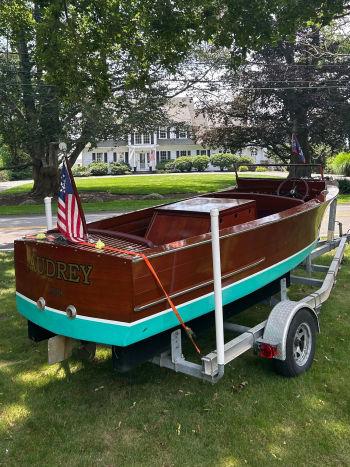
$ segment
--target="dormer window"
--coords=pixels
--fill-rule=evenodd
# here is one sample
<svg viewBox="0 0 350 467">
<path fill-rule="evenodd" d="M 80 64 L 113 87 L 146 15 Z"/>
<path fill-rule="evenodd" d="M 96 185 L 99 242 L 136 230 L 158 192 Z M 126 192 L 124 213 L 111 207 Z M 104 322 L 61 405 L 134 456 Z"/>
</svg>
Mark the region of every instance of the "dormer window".
<svg viewBox="0 0 350 467">
<path fill-rule="evenodd" d="M 151 142 L 151 138 L 150 134 L 146 134 L 134 133 L 134 143 L 132 144 L 139 145 L 146 144 L 150 144 Z"/>
<path fill-rule="evenodd" d="M 186 139 L 187 137 L 187 131 L 183 130 L 179 130 L 179 138 L 182 139 Z"/>
<path fill-rule="evenodd" d="M 167 137 L 167 128 L 159 128 L 158 134 L 158 138 L 161 139 L 166 139 Z"/>
</svg>

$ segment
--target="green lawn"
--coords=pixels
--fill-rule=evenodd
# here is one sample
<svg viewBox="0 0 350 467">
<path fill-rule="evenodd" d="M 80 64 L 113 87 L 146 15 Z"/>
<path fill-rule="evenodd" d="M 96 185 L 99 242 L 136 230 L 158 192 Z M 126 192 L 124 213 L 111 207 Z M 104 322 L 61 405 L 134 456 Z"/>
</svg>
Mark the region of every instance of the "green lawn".
<svg viewBox="0 0 350 467">
<path fill-rule="evenodd" d="M 95 363 L 84 363 L 72 358 L 68 367 L 46 365 L 46 343 L 34 344 L 27 339 L 25 321 L 16 313 L 14 297 L 14 277 L 12 255 L 0 255 L 0 464 L 8 466 L 28 465 L 127 466 L 244 466 L 350 465 L 350 369 L 349 362 L 350 340 L 350 312 L 349 303 L 350 257 L 349 251 L 331 297 L 323 307 L 316 359 L 311 370 L 299 378 L 285 379 L 274 374 L 268 361 L 258 359 L 252 352 L 246 353 L 226 367 L 224 378 L 215 386 L 146 363 L 127 375 L 118 375 L 111 370 L 110 349 L 99 349 Z M 241 322 L 260 321 L 265 316 L 262 307 L 257 307 L 241 317 Z M 213 348 L 212 335 L 208 337 L 198 336 L 201 347 Z"/>
<path fill-rule="evenodd" d="M 142 195 L 152 193 L 158 193 L 163 195 L 177 193 L 203 193 L 226 188 L 235 184 L 235 174 L 229 172 L 224 174 L 209 173 L 205 174 L 179 175 L 166 174 L 145 176 L 106 177 L 94 178 L 76 178 L 76 184 L 79 191 L 106 191 L 114 194 L 129 195 Z M 27 193 L 31 188 L 33 184 L 24 184 L 24 185 L 6 190 L 3 194 Z"/>
<path fill-rule="evenodd" d="M 175 175 L 168 174 L 145 176 L 138 176 L 95 178 L 76 178 L 78 190 L 82 192 L 104 191 L 119 195 L 143 195 L 151 193 L 158 193 L 164 195 L 174 194 L 172 199 L 166 199 L 165 202 L 171 202 L 182 197 L 180 195 L 202 193 L 224 189 L 235 184 L 235 177 L 233 173 L 216 174 L 214 173 L 205 173 L 207 174 Z M 103 202 L 89 202 L 84 203 L 84 211 L 89 212 L 112 211 L 120 212 L 154 206 L 162 201 L 142 200 L 114 200 Z M 39 203 L 32 205 L 0 205 L 0 215 L 12 215 L 43 214 L 43 203 Z M 1 193 L 2 196 L 27 193 L 31 188 L 31 184 L 26 184 L 5 191 Z M 346 203 L 350 202 L 350 195 L 342 195 L 338 198 L 340 203 Z M 255 174 L 254 176 L 264 177 L 264 174 Z M 54 203 L 53 210 L 55 211 L 56 207 Z"/>
</svg>

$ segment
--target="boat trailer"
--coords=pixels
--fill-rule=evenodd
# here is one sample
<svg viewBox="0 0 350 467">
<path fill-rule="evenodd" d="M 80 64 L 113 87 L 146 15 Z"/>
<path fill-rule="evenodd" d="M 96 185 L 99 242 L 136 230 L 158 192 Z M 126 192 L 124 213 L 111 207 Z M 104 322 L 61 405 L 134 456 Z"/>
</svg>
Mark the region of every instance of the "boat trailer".
<svg viewBox="0 0 350 467">
<path fill-rule="evenodd" d="M 301 284 L 318 288 L 313 292 L 299 301 L 288 300 L 286 279 L 280 279 L 280 300 L 276 302 L 276 297 L 271 297 L 275 302 L 268 319 L 252 327 L 243 326 L 229 322 L 224 322 L 223 315 L 221 280 L 220 241 L 217 209 L 212 209 L 211 216 L 212 249 L 214 280 L 216 349 L 208 354 L 201 357 L 201 364 L 197 364 L 185 359 L 182 349 L 181 328 L 171 332 L 170 345 L 168 350 L 154 357 L 150 361 L 160 366 L 214 383 L 223 378 L 225 365 L 250 349 L 254 349 L 259 356 L 274 360 L 276 371 L 285 376 L 296 376 L 307 370 L 311 365 L 314 358 L 316 333 L 320 331 L 319 320 L 322 303 L 327 300 L 336 281 L 336 277 L 342 262 L 346 246 L 350 239 L 350 234 L 343 234 L 341 223 L 336 221 L 337 198 L 331 202 L 329 209 L 328 231 L 327 240 L 319 240 L 316 247 L 302 264 L 308 275 L 302 276 L 291 274 L 291 284 Z M 315 264 L 314 260 L 324 254 L 335 249 L 333 260 L 329 266 Z M 224 338 L 224 330 L 239 335 L 225 343 Z M 312 272 L 321 272 L 326 274 L 323 280 L 311 276 Z M 339 235 L 335 238 L 335 227 L 337 223 L 339 228 Z"/>
</svg>

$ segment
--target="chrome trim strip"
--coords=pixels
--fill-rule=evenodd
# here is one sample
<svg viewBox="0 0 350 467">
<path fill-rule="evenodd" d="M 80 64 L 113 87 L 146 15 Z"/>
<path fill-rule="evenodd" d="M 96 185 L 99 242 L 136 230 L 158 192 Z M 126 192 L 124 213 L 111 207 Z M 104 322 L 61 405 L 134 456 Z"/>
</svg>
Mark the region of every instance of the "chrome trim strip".
<svg viewBox="0 0 350 467">
<path fill-rule="evenodd" d="M 235 275 L 237 275 L 258 265 L 265 261 L 267 258 L 263 257 L 258 260 L 232 272 L 226 274 L 222 276 L 222 280 L 226 279 Z M 198 289 L 209 285 L 213 283 L 213 280 L 209 280 L 201 283 L 189 288 L 175 293 L 169 296 L 172 299 Z M 145 310 L 155 305 L 162 303 L 167 300 L 165 296 L 162 298 L 147 304 L 134 308 L 134 312 L 140 312 Z"/>
</svg>

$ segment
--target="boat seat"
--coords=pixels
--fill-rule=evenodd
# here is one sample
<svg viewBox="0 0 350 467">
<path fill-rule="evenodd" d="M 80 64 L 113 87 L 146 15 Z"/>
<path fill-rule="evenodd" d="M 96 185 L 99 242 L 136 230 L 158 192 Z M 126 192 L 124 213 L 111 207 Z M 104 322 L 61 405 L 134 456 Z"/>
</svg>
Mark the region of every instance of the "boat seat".
<svg viewBox="0 0 350 467">
<path fill-rule="evenodd" d="M 305 202 L 299 199 L 275 195 L 276 194 L 267 194 L 247 192 L 232 191 L 229 194 L 224 192 L 215 194 L 214 196 L 219 197 L 225 198 L 244 199 L 252 199 L 256 201 L 257 209 L 257 215 L 259 218 L 263 217 L 283 211 L 304 203 Z"/>
</svg>

